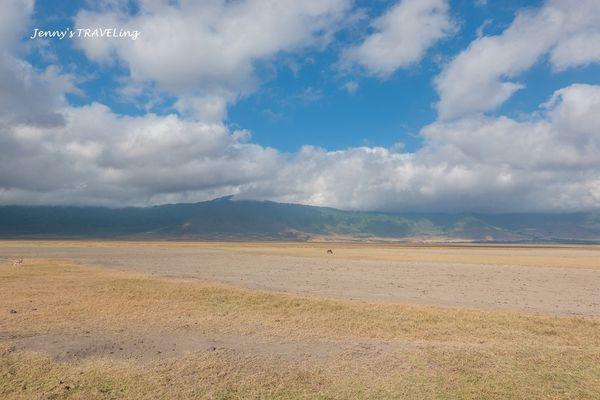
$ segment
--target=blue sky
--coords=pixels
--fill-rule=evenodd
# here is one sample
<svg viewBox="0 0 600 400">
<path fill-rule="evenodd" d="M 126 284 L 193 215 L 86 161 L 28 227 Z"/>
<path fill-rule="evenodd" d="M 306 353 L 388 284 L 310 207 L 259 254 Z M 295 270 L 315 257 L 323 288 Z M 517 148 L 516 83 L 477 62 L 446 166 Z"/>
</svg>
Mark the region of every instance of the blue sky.
<svg viewBox="0 0 600 400">
<path fill-rule="evenodd" d="M 383 79 L 351 72 L 345 73 L 337 69 L 339 54 L 336 50 L 359 39 L 369 28 L 368 17 L 338 33 L 333 48 L 313 49 L 296 54 L 279 54 L 256 68 L 263 71 L 259 90 L 243 97 L 229 108 L 227 123 L 233 126 L 251 130 L 254 142 L 286 151 L 297 151 L 301 146 L 309 144 L 335 150 L 359 146 L 391 146 L 399 142 L 409 151 L 420 147 L 422 141 L 418 134 L 422 127 L 435 121 L 436 113 L 434 105 L 438 97 L 431 81 L 440 73 L 441 66 L 477 38 L 479 28 L 487 34 L 498 34 L 509 25 L 518 11 L 541 6 L 542 1 L 497 1 L 479 5 L 475 2 L 463 0 L 450 2 L 452 15 L 458 26 L 457 32 L 429 49 L 427 57 L 420 62 Z M 58 56 L 63 67 L 91 77 L 78 85 L 86 96 L 69 96 L 70 102 L 78 105 L 100 100 L 119 113 L 135 115 L 146 112 L 137 104 L 121 100 L 113 92 L 128 71 L 121 66 L 101 66 L 87 60 L 82 51 L 72 47 L 73 41 L 50 41 L 51 50 Z M 597 65 L 557 74 L 551 73 L 548 64 L 541 62 L 521 79 L 527 83 L 527 89 L 519 92 L 498 111 L 513 116 L 533 111 L 556 90 L 572 81 L 600 83 L 600 69 Z M 34 11 L 35 25 L 45 29 L 58 29 L 74 25 L 73 19 L 81 9 L 89 8 L 89 1 L 62 2 L 37 0 Z M 356 2 L 356 9 L 363 9 L 368 16 L 376 17 L 397 2 L 380 0 Z M 40 68 L 50 64 L 34 51 L 27 59 Z M 161 107 L 152 110 L 159 113 L 178 112 L 169 107 L 175 100 L 169 96 Z M 359 86 L 355 93 L 348 93 L 343 85 L 353 81 Z M 131 1 L 130 10 L 134 13 L 138 8 Z"/>
<path fill-rule="evenodd" d="M 7 0 L 3 14 L 5 30 L 1 43 L 6 59 L 0 71 L 4 99 L 8 107 L 0 119 L 6 149 L 36 148 L 32 162 L 24 163 L 21 176 L 0 176 L 0 202 L 121 205 L 203 200 L 221 194 L 358 209 L 411 210 L 535 211 L 591 209 L 600 205 L 600 183 L 595 156 L 599 138 L 595 119 L 600 77 L 600 1 L 585 0 L 574 10 L 568 1 L 327 0 L 268 4 L 259 0 L 189 2 L 184 0 L 89 1 Z M 139 40 L 119 38 L 29 39 L 35 28 L 42 30 L 89 28 L 140 29 Z M 76 183 L 72 186 L 37 182 L 41 167 Z M 35 131 L 36 143 L 24 141 L 23 127 Z M 67 175 L 68 165 L 79 166 Z M 41 92 L 46 101 L 34 100 Z M 560 189 L 569 193 L 553 197 Z M 530 154 L 516 159 L 527 148 Z"/>
<path fill-rule="evenodd" d="M 431 83 L 441 68 L 440 64 L 467 46 L 477 35 L 477 30 L 487 20 L 491 20 L 485 31 L 493 32 L 507 26 L 522 7 L 532 7 L 541 2 L 533 1 L 493 2 L 488 6 L 477 6 L 471 1 L 451 2 L 454 15 L 460 27 L 457 34 L 432 47 L 427 58 L 405 70 L 398 71 L 388 78 L 383 79 L 355 74 L 341 74 L 331 67 L 337 62 L 336 55 L 328 52 L 313 53 L 308 56 L 313 62 L 303 67 L 296 76 L 283 64 L 273 79 L 264 84 L 265 94 L 243 99 L 230 110 L 230 121 L 251 129 L 258 142 L 291 151 L 307 143 L 334 149 L 367 145 L 374 146 L 390 146 L 398 142 L 403 142 L 410 151 L 418 148 L 422 144 L 417 132 L 424 126 L 436 120 L 436 113 L 433 106 L 438 97 Z M 362 2 L 371 15 L 378 15 L 395 2 Z M 323 95 L 313 101 L 305 101 L 293 98 L 307 89 L 317 89 Z M 527 111 L 537 107 L 539 95 L 523 98 L 520 105 L 528 107 Z M 357 82 L 359 89 L 351 95 L 342 86 L 349 81 Z M 595 73 L 584 71 L 582 76 L 598 80 L 597 67 Z M 543 89 L 543 99 L 550 95 L 553 91 L 549 84 Z M 276 118 L 272 118 L 270 111 L 276 114 Z"/>
</svg>

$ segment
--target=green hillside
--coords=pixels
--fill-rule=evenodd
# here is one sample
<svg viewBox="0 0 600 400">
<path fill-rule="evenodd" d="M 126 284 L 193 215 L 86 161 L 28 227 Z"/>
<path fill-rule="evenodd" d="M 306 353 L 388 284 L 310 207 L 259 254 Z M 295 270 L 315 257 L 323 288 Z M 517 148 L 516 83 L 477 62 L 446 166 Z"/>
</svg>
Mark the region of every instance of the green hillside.
<svg viewBox="0 0 600 400">
<path fill-rule="evenodd" d="M 189 204 L 174 204 L 140 208 L 134 207 L 116 209 L 97 207 L 0 206 L 0 237 L 57 237 L 150 238 L 302 240 L 313 238 L 335 237 L 349 240 L 372 239 L 420 239 L 529 242 L 566 241 L 600 241 L 600 212 L 586 212 L 563 214 L 449 214 L 358 212 L 319 207 L 263 201 L 235 201 L 230 196 L 211 201 Z"/>
</svg>

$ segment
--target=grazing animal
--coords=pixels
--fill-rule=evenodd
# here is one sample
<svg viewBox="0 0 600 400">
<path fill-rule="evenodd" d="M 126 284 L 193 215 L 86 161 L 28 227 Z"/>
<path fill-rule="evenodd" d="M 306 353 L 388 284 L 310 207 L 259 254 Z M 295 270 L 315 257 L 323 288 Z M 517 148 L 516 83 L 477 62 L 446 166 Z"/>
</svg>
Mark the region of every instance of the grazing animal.
<svg viewBox="0 0 600 400">
<path fill-rule="evenodd" d="M 19 259 L 17 259 L 13 261 L 13 266 L 16 267 L 22 265 L 23 261 L 23 259 L 21 258 Z"/>
<path fill-rule="evenodd" d="M 328 249 L 327 252 L 327 254 L 333 254 L 333 251 L 330 249 Z"/>
</svg>

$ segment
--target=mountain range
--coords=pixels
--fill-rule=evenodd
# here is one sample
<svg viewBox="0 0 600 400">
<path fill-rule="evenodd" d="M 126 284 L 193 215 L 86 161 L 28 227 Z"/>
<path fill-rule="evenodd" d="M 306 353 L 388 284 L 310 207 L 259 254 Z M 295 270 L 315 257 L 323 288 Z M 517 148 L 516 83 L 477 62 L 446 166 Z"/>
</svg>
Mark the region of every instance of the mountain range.
<svg viewBox="0 0 600 400">
<path fill-rule="evenodd" d="M 188 204 L 172 204 L 156 206 L 116 208 L 61 206 L 0 206 L 0 238 L 119 238 L 142 239 L 257 240 L 284 240 L 297 241 L 320 240 L 360 241 L 432 241 L 515 242 L 600 242 L 600 211 L 565 213 L 530 213 L 500 214 L 460 213 L 455 214 L 433 213 L 396 213 L 345 211 L 333 208 L 281 203 L 266 201 L 236 200 L 229 196 L 210 201 Z"/>
</svg>

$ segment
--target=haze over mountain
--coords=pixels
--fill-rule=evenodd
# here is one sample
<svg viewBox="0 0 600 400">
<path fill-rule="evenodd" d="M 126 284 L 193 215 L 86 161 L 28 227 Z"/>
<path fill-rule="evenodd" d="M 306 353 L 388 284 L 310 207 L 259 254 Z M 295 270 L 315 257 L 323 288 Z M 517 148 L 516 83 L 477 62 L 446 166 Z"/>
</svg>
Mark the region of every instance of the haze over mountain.
<svg viewBox="0 0 600 400">
<path fill-rule="evenodd" d="M 230 196 L 209 201 L 191 204 L 172 204 L 149 207 L 106 208 L 100 207 L 42 206 L 0 206 L 0 236 L 5 238 L 42 237 L 191 239 L 316 240 L 335 240 L 470 241 L 526 242 L 600 242 L 600 211 L 554 214 L 547 213 L 491 214 L 464 213 L 456 214 L 428 213 L 393 213 L 347 211 L 331 208 L 263 201 L 235 200 Z"/>
</svg>

